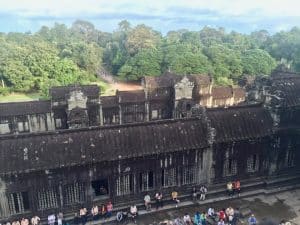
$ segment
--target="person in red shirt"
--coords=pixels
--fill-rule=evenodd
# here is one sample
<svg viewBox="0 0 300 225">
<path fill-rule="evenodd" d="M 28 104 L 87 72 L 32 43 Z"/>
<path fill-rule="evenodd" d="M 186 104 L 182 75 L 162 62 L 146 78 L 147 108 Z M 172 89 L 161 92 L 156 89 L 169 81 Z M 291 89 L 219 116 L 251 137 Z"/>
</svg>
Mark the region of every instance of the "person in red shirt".
<svg viewBox="0 0 300 225">
<path fill-rule="evenodd" d="M 225 209 L 221 209 L 223 210 L 219 211 L 219 220 L 221 220 L 225 221 L 226 218 Z"/>
<path fill-rule="evenodd" d="M 106 207 L 107 211 L 107 217 L 111 217 L 112 215 L 113 206 L 111 202 L 112 201 L 109 201 Z"/>
<path fill-rule="evenodd" d="M 238 179 L 235 183 L 235 190 L 239 197 L 240 197 L 241 185 L 239 180 Z"/>
</svg>

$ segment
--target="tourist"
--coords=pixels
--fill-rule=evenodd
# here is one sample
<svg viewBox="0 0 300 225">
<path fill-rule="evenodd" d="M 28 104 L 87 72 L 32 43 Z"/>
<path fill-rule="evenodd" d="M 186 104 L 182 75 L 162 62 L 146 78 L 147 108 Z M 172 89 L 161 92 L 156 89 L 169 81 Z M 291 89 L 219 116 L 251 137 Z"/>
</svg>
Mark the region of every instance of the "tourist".
<svg viewBox="0 0 300 225">
<path fill-rule="evenodd" d="M 34 216 L 33 218 L 32 216 L 31 223 L 33 225 L 39 225 L 40 221 L 40 217 L 36 216 Z"/>
<path fill-rule="evenodd" d="M 87 209 L 84 207 L 83 207 L 80 209 L 80 213 L 79 211 L 80 218 L 82 225 L 85 225 L 87 221 Z"/>
<path fill-rule="evenodd" d="M 155 196 L 156 204 L 156 209 L 158 210 L 159 207 L 163 207 L 163 201 L 162 200 L 163 196 L 161 192 L 157 192 Z"/>
<path fill-rule="evenodd" d="M 256 225 L 257 223 L 257 221 L 253 213 L 248 219 L 248 225 Z"/>
<path fill-rule="evenodd" d="M 48 225 L 55 225 L 55 219 L 56 221 L 55 214 L 51 214 L 49 215 L 48 216 Z"/>
<path fill-rule="evenodd" d="M 10 222 L 6 222 L 6 224 L 4 225 L 11 225 L 11 223 Z"/>
<path fill-rule="evenodd" d="M 57 225 L 63 225 L 63 213 L 61 212 L 59 212 L 57 216 Z"/>
<path fill-rule="evenodd" d="M 136 205 L 132 205 L 130 208 L 130 214 L 134 222 L 135 224 L 136 222 L 136 218 L 138 214 L 138 211 Z"/>
<path fill-rule="evenodd" d="M 218 214 L 219 214 L 219 220 L 221 220 L 225 221 L 226 218 L 225 209 L 221 209 L 223 210 L 220 210 Z"/>
<path fill-rule="evenodd" d="M 171 194 L 173 202 L 175 203 L 177 209 L 178 206 L 179 201 L 180 202 L 178 198 L 178 192 L 177 191 L 173 191 Z"/>
<path fill-rule="evenodd" d="M 235 183 L 235 191 L 238 195 L 238 197 L 240 197 L 241 187 L 240 181 L 238 179 Z"/>
<path fill-rule="evenodd" d="M 188 213 L 185 213 L 184 218 L 183 216 L 183 220 L 185 224 L 186 225 L 192 225 L 193 224 L 191 219 Z"/>
<path fill-rule="evenodd" d="M 18 221 L 14 221 L 10 224 L 13 225 L 20 225 L 20 222 Z"/>
<path fill-rule="evenodd" d="M 149 194 L 147 193 L 144 198 L 145 209 L 148 211 L 151 210 L 151 198 Z"/>
<path fill-rule="evenodd" d="M 202 212 L 201 216 L 200 214 L 200 219 L 201 225 L 206 225 L 206 219 L 207 221 L 206 214 L 205 212 Z"/>
<path fill-rule="evenodd" d="M 177 217 L 174 221 L 174 223 L 172 224 L 177 225 L 184 225 L 184 221 L 180 218 Z"/>
<path fill-rule="evenodd" d="M 227 191 L 229 197 L 230 195 L 230 198 L 233 194 L 233 187 L 232 182 L 229 181 L 227 184 Z"/>
<path fill-rule="evenodd" d="M 204 201 L 206 197 L 207 189 L 203 184 L 200 189 L 200 200 L 203 200 Z"/>
<path fill-rule="evenodd" d="M 197 201 L 197 192 L 196 187 L 193 187 L 192 194 L 192 199 L 193 201 Z"/>
<path fill-rule="evenodd" d="M 215 217 L 215 213 L 214 208 L 211 207 L 208 209 L 208 213 L 207 213 L 209 217 L 214 219 Z"/>
<path fill-rule="evenodd" d="M 112 216 L 113 205 L 112 205 L 111 201 L 109 201 L 106 207 L 107 213 L 106 215 L 108 218 Z"/>
<path fill-rule="evenodd" d="M 218 223 L 216 224 L 219 225 L 225 225 L 225 223 L 223 219 L 220 219 Z"/>
<path fill-rule="evenodd" d="M 228 207 L 225 212 L 227 217 L 232 216 L 234 216 L 234 209 L 232 207 Z"/>
<path fill-rule="evenodd" d="M 26 218 L 22 218 L 21 223 L 21 225 L 29 225 L 29 220 Z"/>
<path fill-rule="evenodd" d="M 197 211 L 194 217 L 194 224 L 197 225 L 201 225 L 201 216 L 199 212 Z"/>
<path fill-rule="evenodd" d="M 99 218 L 99 209 L 97 205 L 94 205 L 92 208 L 91 212 L 93 220 L 98 220 Z"/>
<path fill-rule="evenodd" d="M 106 216 L 106 211 L 107 213 L 106 206 L 103 204 L 102 203 L 101 210 L 101 216 L 104 217 Z"/>
</svg>

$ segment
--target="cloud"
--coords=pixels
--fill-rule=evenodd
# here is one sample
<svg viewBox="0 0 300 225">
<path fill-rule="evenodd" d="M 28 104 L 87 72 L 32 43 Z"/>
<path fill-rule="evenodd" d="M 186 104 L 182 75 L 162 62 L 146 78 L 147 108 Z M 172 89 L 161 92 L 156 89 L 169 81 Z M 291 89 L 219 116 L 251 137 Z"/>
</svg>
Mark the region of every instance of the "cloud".
<svg viewBox="0 0 300 225">
<path fill-rule="evenodd" d="M 234 29 L 241 32 L 248 32 L 258 29 L 268 29 L 275 32 L 279 29 L 287 29 L 300 23 L 300 16 L 298 12 L 298 7 L 300 3 L 296 0 L 212 0 L 208 1 L 204 0 L 170 0 L 166 1 L 158 0 L 145 0 L 141 1 L 123 0 L 114 0 L 110 1 L 104 0 L 69 0 L 0 0 L 0 31 L 15 31 L 38 30 L 39 26 L 52 24 L 55 22 L 70 24 L 77 19 L 84 19 L 95 23 L 96 27 L 109 31 L 117 28 L 117 23 L 121 20 L 126 19 L 134 24 L 145 23 L 155 29 L 165 32 L 171 29 L 176 29 L 185 28 L 195 30 L 209 24 L 217 27 L 222 26 L 228 29 Z"/>
</svg>

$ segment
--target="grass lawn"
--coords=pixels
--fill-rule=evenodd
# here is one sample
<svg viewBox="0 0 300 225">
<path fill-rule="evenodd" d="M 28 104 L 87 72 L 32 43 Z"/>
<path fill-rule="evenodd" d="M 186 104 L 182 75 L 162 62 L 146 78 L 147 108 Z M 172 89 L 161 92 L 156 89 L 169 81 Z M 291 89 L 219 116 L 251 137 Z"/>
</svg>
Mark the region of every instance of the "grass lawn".
<svg viewBox="0 0 300 225">
<path fill-rule="evenodd" d="M 42 99 L 47 99 L 39 93 L 37 92 L 29 93 L 25 93 L 13 92 L 8 95 L 4 96 L 0 95 L 0 103 L 7 102 L 13 102 L 32 101 Z M 116 90 L 112 89 L 111 85 L 100 79 L 95 82 L 90 83 L 93 84 L 95 84 L 99 86 L 100 86 L 101 91 L 101 95 L 111 95 L 115 94 L 115 91 Z"/>
<path fill-rule="evenodd" d="M 4 96 L 0 95 L 0 102 L 13 102 L 28 101 L 32 101 L 41 99 L 45 99 L 46 98 L 40 95 L 42 94 L 38 93 L 11 93 L 10 95 Z"/>
</svg>

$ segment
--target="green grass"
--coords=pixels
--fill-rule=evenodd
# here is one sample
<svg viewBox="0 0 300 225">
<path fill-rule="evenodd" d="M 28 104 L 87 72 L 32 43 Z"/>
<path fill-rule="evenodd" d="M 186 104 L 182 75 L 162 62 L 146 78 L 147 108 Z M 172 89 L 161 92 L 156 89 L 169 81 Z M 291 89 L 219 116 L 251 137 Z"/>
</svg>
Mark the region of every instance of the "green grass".
<svg viewBox="0 0 300 225">
<path fill-rule="evenodd" d="M 13 92 L 8 95 L 4 96 L 0 95 L 0 103 L 3 102 L 13 102 L 32 101 L 42 99 L 47 99 L 40 93 L 36 92 L 30 93 L 25 93 Z M 94 81 L 96 82 L 91 82 L 91 84 L 96 84 L 99 86 L 100 86 L 101 91 L 101 95 L 111 95 L 115 94 L 115 90 L 112 89 L 110 84 L 109 84 L 104 81 L 99 79 L 100 80 Z"/>
<path fill-rule="evenodd" d="M 10 93 L 9 95 L 5 96 L 0 95 L 0 102 L 15 102 L 26 101 L 30 101 L 42 99 L 46 99 L 40 93 L 36 93 L 36 92 L 34 93 Z"/>
</svg>

